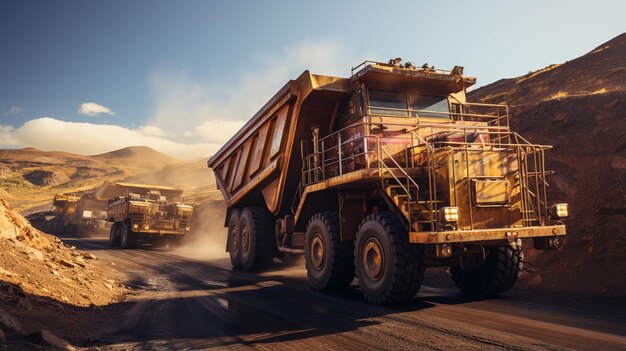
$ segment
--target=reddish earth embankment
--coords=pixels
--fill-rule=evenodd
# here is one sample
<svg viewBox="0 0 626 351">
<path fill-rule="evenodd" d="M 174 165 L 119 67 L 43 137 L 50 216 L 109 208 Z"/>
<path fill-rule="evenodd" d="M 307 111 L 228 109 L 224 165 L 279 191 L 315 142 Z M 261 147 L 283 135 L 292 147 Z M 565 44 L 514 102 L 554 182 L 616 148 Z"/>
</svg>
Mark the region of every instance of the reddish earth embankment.
<svg viewBox="0 0 626 351">
<path fill-rule="evenodd" d="M 70 336 L 76 330 L 80 329 L 80 324 L 86 322 L 85 318 L 98 318 L 95 312 L 91 317 L 89 311 L 97 312 L 101 307 L 121 300 L 128 290 L 119 282 L 125 278 L 113 270 L 110 263 L 104 262 L 92 253 L 81 253 L 62 243 L 59 238 L 43 233 L 35 229 L 20 215 L 11 208 L 5 200 L 0 199 L 0 342 L 5 334 L 8 349 L 18 345 L 27 349 L 30 342 L 56 347 L 63 343 L 46 330 Z"/>
<path fill-rule="evenodd" d="M 550 199 L 570 203 L 570 218 L 567 223 L 568 235 L 565 247 L 556 251 L 540 252 L 529 250 L 527 257 L 529 270 L 523 281 L 526 285 L 558 292 L 624 300 L 626 295 L 626 200 L 624 190 L 626 176 L 626 34 L 622 34 L 585 55 L 560 65 L 553 65 L 521 77 L 501 80 L 471 92 L 470 100 L 491 103 L 508 102 L 511 106 L 511 124 L 513 129 L 534 143 L 554 145 L 554 149 L 546 153 L 546 169 L 556 171 L 556 175 L 548 176 Z"/>
</svg>

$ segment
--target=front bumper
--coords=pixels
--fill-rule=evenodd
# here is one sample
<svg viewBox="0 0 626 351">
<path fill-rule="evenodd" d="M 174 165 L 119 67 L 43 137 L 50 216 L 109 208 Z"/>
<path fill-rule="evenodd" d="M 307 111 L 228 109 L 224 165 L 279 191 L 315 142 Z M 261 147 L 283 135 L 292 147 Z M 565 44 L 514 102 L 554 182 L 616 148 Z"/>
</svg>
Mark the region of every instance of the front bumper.
<svg viewBox="0 0 626 351">
<path fill-rule="evenodd" d="M 562 236 L 566 235 L 566 230 L 565 225 L 556 225 L 552 226 L 531 227 L 513 228 L 484 229 L 472 230 L 461 230 L 437 232 L 409 232 L 409 242 L 416 244 L 447 244 L 469 242 L 502 241 L 511 241 L 519 238 L 552 237 Z"/>
<path fill-rule="evenodd" d="M 159 235 L 184 235 L 188 234 L 188 231 L 170 230 L 156 230 L 150 229 L 148 230 L 140 229 L 138 230 L 134 230 L 134 232 L 142 234 Z"/>
</svg>

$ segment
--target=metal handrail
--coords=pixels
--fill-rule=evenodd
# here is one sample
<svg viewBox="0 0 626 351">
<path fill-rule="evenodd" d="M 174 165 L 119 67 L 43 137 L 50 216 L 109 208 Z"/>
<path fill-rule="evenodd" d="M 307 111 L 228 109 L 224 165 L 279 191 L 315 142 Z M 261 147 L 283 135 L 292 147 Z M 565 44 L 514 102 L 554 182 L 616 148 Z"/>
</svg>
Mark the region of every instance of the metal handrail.
<svg viewBox="0 0 626 351">
<path fill-rule="evenodd" d="M 409 108 L 407 109 L 384 107 L 375 106 L 367 105 L 365 107 L 368 112 L 368 115 L 384 116 L 393 117 L 419 117 L 419 113 L 431 114 L 444 115 L 451 115 L 465 117 L 488 118 L 496 119 L 505 117 L 505 115 L 494 115 L 486 114 L 470 113 L 458 112 L 444 111 L 440 111 L 417 109 L 413 109 Z M 371 113 L 372 109 L 385 111 L 396 112 L 402 113 L 402 115 L 396 114 L 391 114 L 387 115 L 379 113 Z M 503 107 L 500 105 L 492 105 L 499 107 Z M 412 115 L 412 113 L 416 113 L 416 115 Z"/>
<path fill-rule="evenodd" d="M 520 180 L 519 184 L 521 196 L 520 209 L 523 224 L 528 225 L 536 223 L 543 225 L 543 219 L 548 217 L 547 190 L 544 151 L 552 146 L 533 144 L 515 132 L 511 132 L 508 127 L 491 125 L 462 125 L 443 123 L 376 123 L 371 121 L 354 123 L 318 140 L 321 145 L 318 152 L 307 155 L 303 158 L 303 167 L 300 187 L 328 179 L 329 166 L 340 165 L 332 176 L 345 174 L 347 162 L 365 155 L 376 156 L 381 177 L 388 172 L 412 201 L 413 197 L 411 187 L 415 186 L 419 190 L 419 184 L 410 176 L 405 167 L 415 167 L 413 156 L 409 156 L 417 148 L 423 145 L 427 148 L 428 192 L 429 209 L 435 215 L 428 220 L 432 223 L 436 222 L 437 193 L 434 169 L 434 154 L 442 145 L 453 151 L 458 150 L 468 154 L 490 148 L 504 148 L 516 150 L 518 156 Z M 401 127 L 394 131 L 408 136 L 387 136 L 376 134 L 357 136 L 344 141 L 341 134 L 350 128 L 380 125 Z M 406 143 L 406 149 L 412 152 L 405 152 L 406 164 L 402 166 L 384 145 L 386 140 L 393 140 L 402 144 Z M 344 148 L 349 144 L 364 148 L 354 153 L 346 153 Z M 483 136 L 480 142 L 470 142 L 469 136 L 473 133 L 477 133 Z M 457 140 L 441 140 L 443 136 L 461 138 L 461 134 L 463 139 Z M 431 130 L 428 135 L 419 135 L 418 131 Z M 326 157 L 330 153 L 336 153 L 336 157 Z M 368 158 L 365 162 L 368 166 L 373 159 Z M 466 170 L 467 178 L 471 178 L 469 170 Z M 330 144 L 329 140 L 333 137 L 337 137 Z M 373 141 L 377 147 L 372 149 Z M 473 221 L 470 217 L 470 222 L 473 227 Z M 397 167 L 396 171 L 390 167 Z M 398 178 L 407 178 L 405 181 Z"/>
<path fill-rule="evenodd" d="M 387 157 L 392 160 L 392 161 L 396 166 L 411 183 L 419 190 L 419 186 L 409 175 L 397 162 L 381 144 L 380 148 L 382 152 L 384 152 Z M 392 175 L 400 184 L 407 193 L 409 197 L 410 200 L 411 198 L 411 194 L 410 196 L 409 190 L 402 185 L 399 180 L 386 164 L 384 162 L 382 158 L 380 158 L 379 161 Z"/>
<path fill-rule="evenodd" d="M 361 67 L 364 67 L 368 65 L 372 65 L 372 64 L 381 66 L 390 67 L 395 67 L 395 66 L 385 62 L 383 62 L 372 60 L 366 60 L 364 61 L 358 65 L 351 68 L 351 76 L 353 76 L 355 71 L 356 70 Z M 446 74 L 451 74 L 451 70 L 440 69 L 436 68 L 431 68 L 425 69 L 420 66 L 413 66 L 416 68 L 410 69 L 417 71 L 434 72 Z M 402 67 L 403 69 L 407 69 L 408 68 Z"/>
<path fill-rule="evenodd" d="M 436 223 L 438 214 L 435 212 L 437 200 L 437 196 L 436 183 L 432 161 L 434 154 L 434 147 L 412 130 L 410 131 L 411 135 L 427 147 L 428 151 L 427 165 L 428 167 L 428 181 L 429 197 L 428 208 L 431 214 L 436 213 L 431 224 L 431 230 L 435 229 L 433 223 Z M 419 146 L 412 145 L 412 150 Z"/>
</svg>

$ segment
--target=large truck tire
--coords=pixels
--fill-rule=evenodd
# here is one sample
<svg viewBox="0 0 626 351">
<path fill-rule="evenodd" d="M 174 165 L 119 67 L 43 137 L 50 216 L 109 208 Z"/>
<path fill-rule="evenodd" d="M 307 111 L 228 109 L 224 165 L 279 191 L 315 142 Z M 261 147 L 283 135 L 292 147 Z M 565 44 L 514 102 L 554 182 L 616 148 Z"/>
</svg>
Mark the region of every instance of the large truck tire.
<svg viewBox="0 0 626 351">
<path fill-rule="evenodd" d="M 415 296 L 421 287 L 425 270 L 424 255 L 422 247 L 409 244 L 407 234 L 398 218 L 392 212 L 382 212 L 367 216 L 360 225 L 355 244 L 355 260 L 356 274 L 359 280 L 359 285 L 366 299 L 372 303 L 389 303 L 405 301 Z"/>
<path fill-rule="evenodd" d="M 271 263 L 277 252 L 276 241 L 274 237 L 274 223 L 273 218 L 269 212 L 264 208 L 258 207 L 247 207 L 242 210 L 240 217 L 240 258 L 241 268 L 245 270 L 257 270 L 266 267 Z"/>
<path fill-rule="evenodd" d="M 518 279 L 523 267 L 523 250 L 521 240 L 490 249 L 483 263 L 477 267 L 464 269 L 460 264 L 454 265 L 450 268 L 450 272 L 455 285 L 466 295 L 474 297 L 489 296 L 493 296 L 511 289 L 515 284 Z"/>
<path fill-rule="evenodd" d="M 241 268 L 241 250 L 240 219 L 240 215 L 239 210 L 234 209 L 231 212 L 229 220 L 228 233 L 227 244 L 227 248 L 229 253 L 231 264 L 233 268 Z"/>
<path fill-rule="evenodd" d="M 119 224 L 121 228 L 120 232 L 121 247 L 125 249 L 131 249 L 136 247 L 137 245 L 137 239 L 133 232 L 132 231 L 130 225 L 130 223 L 124 223 L 120 222 Z"/>
<path fill-rule="evenodd" d="M 312 289 L 319 291 L 329 291 L 341 289 L 349 286 L 354 278 L 354 270 L 353 241 L 342 242 L 340 237 L 339 220 L 337 213 L 333 212 L 322 212 L 316 214 L 310 219 L 305 232 L 305 259 L 308 279 Z"/>
<path fill-rule="evenodd" d="M 118 223 L 116 222 L 111 226 L 109 236 L 109 242 L 110 246 L 115 247 L 116 247 L 120 246 L 121 242 L 120 238 L 119 227 Z"/>
</svg>

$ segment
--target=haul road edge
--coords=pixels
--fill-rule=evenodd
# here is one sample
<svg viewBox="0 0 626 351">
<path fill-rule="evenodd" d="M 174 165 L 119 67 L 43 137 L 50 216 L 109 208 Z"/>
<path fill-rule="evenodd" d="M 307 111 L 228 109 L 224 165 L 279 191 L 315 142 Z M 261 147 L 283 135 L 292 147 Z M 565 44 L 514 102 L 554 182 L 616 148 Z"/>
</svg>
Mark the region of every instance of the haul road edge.
<svg viewBox="0 0 626 351">
<path fill-rule="evenodd" d="M 228 229 L 227 247 L 233 267 L 248 270 L 261 268 L 280 255 L 304 254 L 309 282 L 313 289 L 323 291 L 345 288 L 356 276 L 364 296 L 373 303 L 402 301 L 413 297 L 420 287 L 426 267 L 447 266 L 456 285 L 468 295 L 494 295 L 512 288 L 521 272 L 523 256 L 522 238 L 532 238 L 535 249 L 546 250 L 559 248 L 566 233 L 564 222 L 568 214 L 567 203 L 548 203 L 544 153 L 550 146 L 532 144 L 510 129 L 508 107 L 504 105 L 470 103 L 466 102 L 466 89 L 475 83 L 475 77 L 463 76 L 463 67 L 455 66 L 450 72 L 427 66 L 417 67 L 398 58 L 387 63 L 366 61 L 354 68 L 350 79 L 305 73 L 290 81 L 207 162 L 228 205 L 225 225 Z"/>
</svg>

